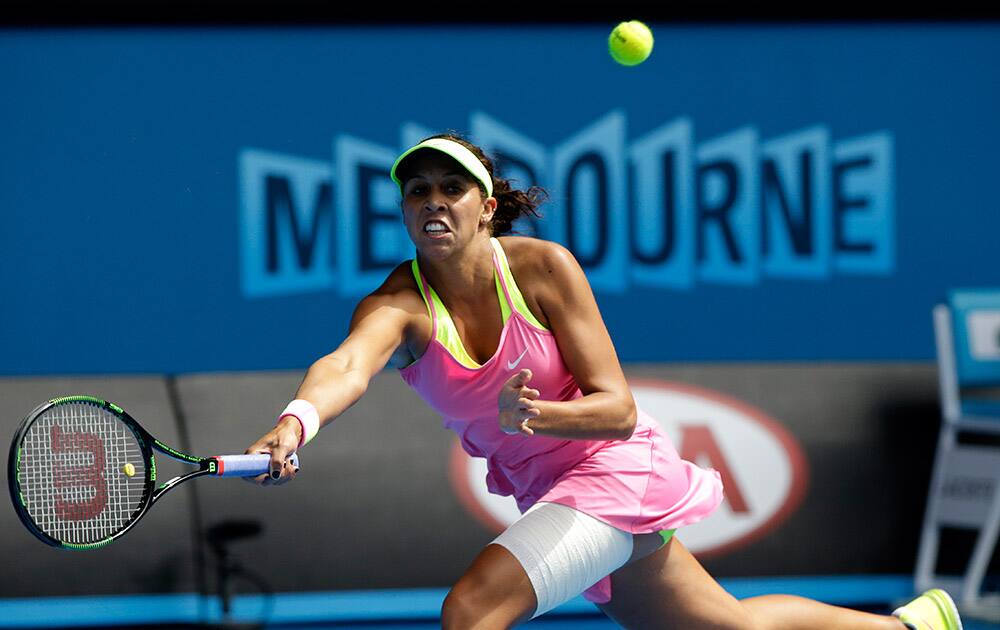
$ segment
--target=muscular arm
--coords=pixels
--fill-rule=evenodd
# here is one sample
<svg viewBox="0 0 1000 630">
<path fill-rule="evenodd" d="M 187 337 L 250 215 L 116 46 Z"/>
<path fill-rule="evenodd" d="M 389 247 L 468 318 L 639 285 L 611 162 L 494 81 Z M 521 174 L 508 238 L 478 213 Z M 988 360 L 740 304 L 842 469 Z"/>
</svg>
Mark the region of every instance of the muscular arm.
<svg viewBox="0 0 1000 630">
<path fill-rule="evenodd" d="M 315 361 L 310 367 L 296 393 L 296 398 L 306 399 L 315 406 L 319 415 L 321 426 L 333 420 L 360 399 L 365 392 L 371 379 L 386 366 L 396 349 L 403 345 L 406 328 L 410 319 L 410 313 L 399 305 L 393 294 L 376 294 L 368 295 L 356 308 L 351 321 L 349 335 L 336 350 Z"/>
<path fill-rule="evenodd" d="M 315 406 L 322 426 L 330 422 L 358 401 L 365 392 L 371 379 L 396 355 L 407 353 L 406 342 L 408 333 L 417 320 L 414 314 L 423 312 L 423 302 L 415 292 L 407 289 L 404 274 L 394 273 L 381 288 L 361 301 L 353 315 L 348 336 L 337 349 L 315 361 L 308 370 L 294 397 L 309 401 Z M 272 454 L 272 471 L 282 470 L 287 459 L 296 449 L 301 439 L 301 425 L 294 416 L 286 416 L 277 426 L 259 439 L 247 449 L 247 453 L 266 452 Z M 263 476 L 257 478 L 258 483 L 270 484 L 271 480 Z M 293 478 L 295 473 L 282 474 L 282 480 Z"/>
<path fill-rule="evenodd" d="M 538 413 L 531 416 L 528 425 L 533 433 L 568 439 L 627 439 L 634 429 L 636 420 L 635 405 L 612 343 L 583 270 L 569 251 L 557 244 L 541 242 L 537 246 L 543 248 L 526 269 L 525 280 L 522 286 L 532 288 L 534 296 L 556 338 L 562 356 L 584 395 L 572 401 L 551 401 L 537 400 L 537 391 L 530 388 L 530 379 L 521 390 L 521 408 L 533 407 Z M 524 377 L 523 373 L 513 377 L 504 388 L 515 388 Z"/>
</svg>

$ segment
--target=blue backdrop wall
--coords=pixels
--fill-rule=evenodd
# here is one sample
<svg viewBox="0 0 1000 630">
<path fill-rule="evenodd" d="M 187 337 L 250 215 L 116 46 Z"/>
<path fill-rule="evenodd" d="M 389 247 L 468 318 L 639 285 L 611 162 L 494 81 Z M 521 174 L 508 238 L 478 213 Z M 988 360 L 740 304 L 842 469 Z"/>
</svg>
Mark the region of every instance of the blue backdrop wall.
<svg viewBox="0 0 1000 630">
<path fill-rule="evenodd" d="M 634 68 L 617 67 L 606 54 L 606 29 L 598 26 L 513 26 L 123 29 L 0 31 L 1 252 L 0 374 L 297 368 L 337 346 L 356 300 L 412 252 L 399 225 L 397 194 L 386 173 L 399 148 L 435 131 L 458 129 L 495 152 L 506 175 L 550 190 L 543 220 L 519 229 L 568 244 L 585 266 L 623 361 L 753 360 L 921 360 L 933 357 L 930 308 L 951 286 L 1000 284 L 996 238 L 1000 225 L 995 199 L 1000 93 L 1000 26 L 960 25 L 653 26 L 657 47 L 649 62 Z"/>
</svg>

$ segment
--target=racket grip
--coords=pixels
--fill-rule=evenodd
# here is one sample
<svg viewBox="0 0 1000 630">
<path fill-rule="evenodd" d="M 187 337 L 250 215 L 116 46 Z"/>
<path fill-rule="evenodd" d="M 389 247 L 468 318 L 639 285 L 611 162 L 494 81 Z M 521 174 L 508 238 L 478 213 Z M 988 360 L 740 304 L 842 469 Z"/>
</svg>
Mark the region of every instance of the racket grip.
<svg viewBox="0 0 1000 630">
<path fill-rule="evenodd" d="M 216 475 L 223 477 L 251 477 L 270 472 L 270 464 L 271 456 L 267 454 L 244 454 L 242 455 L 227 455 L 214 457 L 218 464 Z M 297 454 L 293 454 L 289 460 L 294 466 L 299 467 L 299 459 Z"/>
</svg>

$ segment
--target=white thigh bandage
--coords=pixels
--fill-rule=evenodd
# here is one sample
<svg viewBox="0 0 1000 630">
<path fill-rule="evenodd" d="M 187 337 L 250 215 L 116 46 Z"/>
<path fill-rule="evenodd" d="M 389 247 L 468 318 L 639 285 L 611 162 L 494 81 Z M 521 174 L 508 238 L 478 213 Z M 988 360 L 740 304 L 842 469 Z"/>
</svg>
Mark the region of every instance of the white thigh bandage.
<svg viewBox="0 0 1000 630">
<path fill-rule="evenodd" d="M 633 545 L 632 534 L 615 528 L 595 518 L 569 507 L 555 503 L 537 503 L 492 542 L 510 551 L 525 569 L 533 586 L 537 600 L 537 607 L 533 618 L 545 613 L 579 594 L 625 564 L 631 556 Z"/>
</svg>

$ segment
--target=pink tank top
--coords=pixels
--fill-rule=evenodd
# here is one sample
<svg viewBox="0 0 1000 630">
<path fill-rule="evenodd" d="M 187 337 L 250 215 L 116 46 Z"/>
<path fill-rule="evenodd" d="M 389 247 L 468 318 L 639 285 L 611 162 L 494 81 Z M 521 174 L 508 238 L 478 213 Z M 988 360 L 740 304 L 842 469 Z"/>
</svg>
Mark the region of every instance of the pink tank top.
<svg viewBox="0 0 1000 630">
<path fill-rule="evenodd" d="M 520 509 L 524 511 L 550 489 L 559 476 L 600 449 L 606 442 L 558 439 L 542 436 L 507 435 L 500 430 L 498 422 L 498 395 L 504 383 L 522 368 L 529 368 L 534 376 L 528 385 L 540 392 L 540 398 L 546 400 L 570 400 L 583 395 L 564 362 L 552 333 L 529 322 L 511 297 L 513 277 L 509 275 L 503 250 L 496 239 L 492 239 L 495 274 L 508 308 L 503 310 L 507 316 L 495 354 L 478 368 L 463 365 L 438 338 L 438 325 L 447 314 L 437 312 L 444 306 L 433 299 L 433 291 L 415 263 L 414 267 L 432 322 L 432 339 L 423 356 L 400 371 L 402 378 L 433 408 L 443 416 L 443 425 L 457 434 L 464 449 L 472 456 L 485 458 L 488 464 L 487 487 L 492 494 L 514 495 Z"/>
<path fill-rule="evenodd" d="M 456 432 L 464 449 L 472 456 L 485 458 L 488 466 L 487 487 L 492 494 L 513 495 L 522 513 L 537 501 L 557 502 L 581 510 L 617 528 L 634 533 L 656 532 L 697 522 L 713 511 L 723 498 L 720 474 L 681 459 L 672 443 L 655 420 L 639 409 L 636 427 L 629 440 L 565 440 L 538 435 L 530 436 L 503 434 L 498 425 L 498 395 L 504 383 L 520 368 L 530 368 L 534 376 L 529 385 L 539 391 L 541 400 L 565 401 L 583 396 L 562 358 L 553 334 L 541 326 L 527 308 L 515 283 L 500 242 L 491 238 L 495 276 L 505 322 L 495 354 L 481 366 L 476 366 L 463 347 L 447 311 L 414 262 L 412 266 L 432 319 L 432 339 L 423 356 L 400 371 L 402 378 L 443 417 L 444 426 Z"/>
<path fill-rule="evenodd" d="M 519 293 L 499 242 L 492 238 L 494 270 L 505 321 L 496 353 L 481 366 L 473 366 L 443 305 L 413 261 L 413 270 L 432 319 L 432 339 L 423 356 L 400 371 L 402 378 L 442 416 L 446 427 L 456 432 L 464 449 L 472 456 L 485 458 L 488 464 L 487 485 L 491 494 L 514 495 L 521 513 L 538 501 L 560 503 L 586 513 L 621 530 L 637 534 L 675 529 L 704 519 L 723 501 L 723 489 L 719 473 L 681 459 L 672 443 L 655 420 L 639 409 L 636 427 L 630 439 L 603 441 L 563 440 L 540 436 L 508 435 L 499 430 L 497 402 L 501 387 L 515 372 L 526 366 L 533 371 L 531 385 L 544 400 L 570 400 L 583 395 L 562 359 L 553 333 L 528 320 L 533 318 Z M 607 576 L 584 592 L 585 599 L 603 604 L 611 600 L 611 580 Z"/>
</svg>

